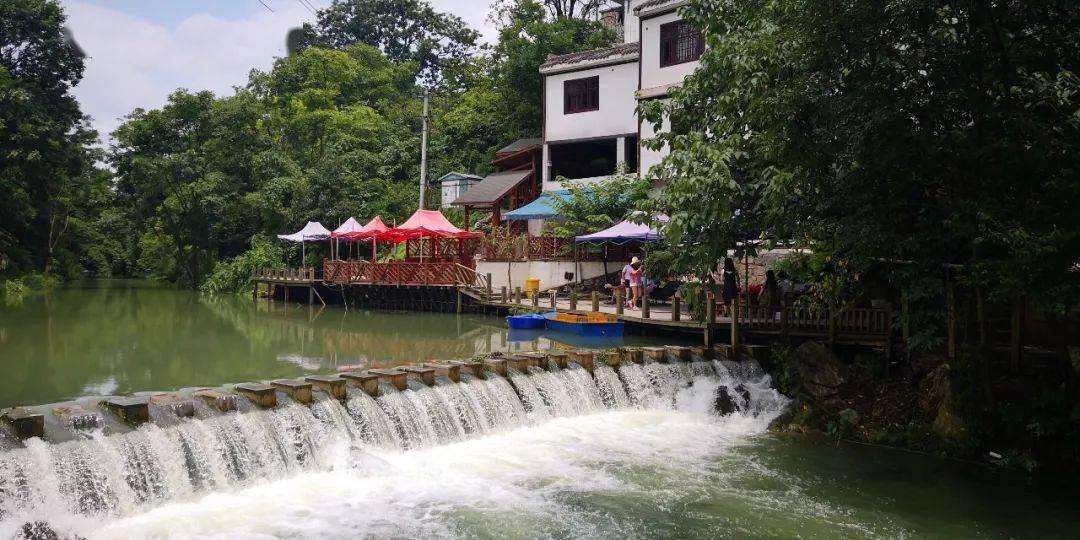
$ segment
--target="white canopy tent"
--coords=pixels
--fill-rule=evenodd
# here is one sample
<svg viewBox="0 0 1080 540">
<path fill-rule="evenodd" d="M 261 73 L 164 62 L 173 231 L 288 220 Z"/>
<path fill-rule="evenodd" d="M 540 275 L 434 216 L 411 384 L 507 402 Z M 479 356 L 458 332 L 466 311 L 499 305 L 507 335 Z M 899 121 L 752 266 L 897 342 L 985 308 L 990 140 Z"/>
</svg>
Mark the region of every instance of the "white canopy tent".
<svg viewBox="0 0 1080 540">
<path fill-rule="evenodd" d="M 333 254 L 331 258 L 340 259 L 340 238 L 344 235 L 357 232 L 362 230 L 363 226 L 356 221 L 354 217 L 350 217 L 338 227 L 334 230 L 330 237 L 334 239 L 333 246 Z"/>
<path fill-rule="evenodd" d="M 301 230 L 295 233 L 286 235 L 277 235 L 279 239 L 301 243 L 302 247 L 302 265 L 306 255 L 306 242 L 329 240 L 331 236 L 331 232 L 318 222 L 313 222 L 309 221 Z"/>
</svg>

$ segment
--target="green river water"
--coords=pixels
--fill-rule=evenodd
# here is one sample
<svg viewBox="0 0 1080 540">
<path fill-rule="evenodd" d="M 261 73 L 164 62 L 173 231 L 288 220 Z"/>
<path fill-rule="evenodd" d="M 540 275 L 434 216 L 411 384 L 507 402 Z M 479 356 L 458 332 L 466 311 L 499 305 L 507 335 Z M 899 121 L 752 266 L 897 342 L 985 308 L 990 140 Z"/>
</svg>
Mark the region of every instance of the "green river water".
<svg viewBox="0 0 1080 540">
<path fill-rule="evenodd" d="M 75 515 L 46 501 L 24 516 L 0 508 L 0 535 L 12 534 L 28 519 L 42 519 L 58 530 L 92 538 L 354 538 L 358 537 L 583 538 L 1080 538 L 1080 490 L 1069 479 L 1034 480 L 969 464 L 891 450 L 831 443 L 767 432 L 768 415 L 742 414 L 720 417 L 710 414 L 712 394 L 708 385 L 696 384 L 680 393 L 672 406 L 646 410 L 627 408 L 545 420 L 451 443 L 406 450 L 328 444 L 317 468 L 283 472 L 265 479 L 134 507 L 102 517 Z M 512 343 L 498 317 L 319 310 L 239 299 L 213 299 L 139 282 L 88 283 L 0 309 L 0 406 L 55 402 L 79 396 L 181 388 L 333 371 L 340 366 L 468 357 L 480 352 L 549 346 L 546 340 Z M 33 444 L 6 465 L 34 469 L 36 463 L 66 463 L 61 450 L 49 454 Z"/>
</svg>

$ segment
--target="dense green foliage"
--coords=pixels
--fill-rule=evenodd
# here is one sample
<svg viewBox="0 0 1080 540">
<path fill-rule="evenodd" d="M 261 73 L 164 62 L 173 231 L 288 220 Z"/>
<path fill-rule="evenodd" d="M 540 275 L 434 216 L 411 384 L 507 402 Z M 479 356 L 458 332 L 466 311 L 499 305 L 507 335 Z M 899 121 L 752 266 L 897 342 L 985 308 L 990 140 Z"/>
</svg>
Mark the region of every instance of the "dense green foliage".
<svg viewBox="0 0 1080 540">
<path fill-rule="evenodd" d="M 587 184 L 569 182 L 560 177 L 563 187 L 570 195 L 565 199 L 555 198 L 553 206 L 559 215 L 565 217 L 563 221 L 556 222 L 554 231 L 557 236 L 571 238 L 605 229 L 628 218 L 634 209 L 648 197 L 650 183 L 635 174 L 627 173 L 621 165 L 614 176 L 598 182 Z"/>
<path fill-rule="evenodd" d="M 269 72 L 252 71 L 247 84 L 229 96 L 178 88 L 160 109 L 132 111 L 114 133 L 105 153 L 93 146 L 96 137 L 69 91 L 82 78 L 83 56 L 63 28 L 64 12 L 54 0 L 18 0 L 0 5 L 0 260 L 0 270 L 10 275 L 61 270 L 64 275 L 147 275 L 216 293 L 245 287 L 251 270 L 263 264 L 299 263 L 297 246 L 272 245 L 273 234 L 293 231 L 310 219 L 333 227 L 351 215 L 363 220 L 380 214 L 389 222 L 401 221 L 417 207 L 422 99 L 425 86 L 431 92 L 431 179 L 453 170 L 485 174 L 494 151 L 518 138 L 539 136 L 540 115 L 538 67 L 548 55 L 578 51 L 613 42 L 614 34 L 580 18 L 546 16 L 542 3 L 518 0 L 500 5 L 500 40 L 491 48 L 476 47 L 478 32 L 421 0 L 336 1 L 319 13 L 317 24 L 289 35 L 291 55 L 277 60 Z M 324 253 L 313 245 L 306 264 L 315 264 Z M 105 161 L 111 171 L 94 166 Z"/>
<path fill-rule="evenodd" d="M 123 249 L 115 244 L 104 244 L 81 254 L 77 243 L 95 238 L 101 221 L 123 227 L 108 209 L 112 196 L 108 191 L 108 176 L 93 166 L 98 153 L 90 146 L 96 137 L 69 90 L 81 79 L 84 67 L 82 53 L 64 33 L 64 14 L 57 4 L 40 0 L 14 0 L 0 4 L 0 271 L 15 274 L 34 271 L 50 274 L 57 270 L 66 275 L 75 275 L 86 269 L 107 275 L 114 271 L 123 271 Z"/>
<path fill-rule="evenodd" d="M 1045 305 L 1070 306 L 1080 299 L 1080 275 L 1076 269 L 1080 238 L 1080 179 L 1077 166 L 1080 161 L 1080 12 L 1068 1 L 1008 2 L 896 1 L 880 2 L 836 2 L 824 0 L 747 1 L 695 0 L 685 11 L 685 18 L 706 31 L 708 47 L 699 69 L 667 103 L 654 103 L 646 113 L 655 122 L 666 108 L 675 129 L 655 144 L 670 144 L 671 154 L 654 174 L 672 180 L 657 206 L 673 216 L 670 237 L 686 246 L 678 261 L 688 269 L 700 270 L 743 238 L 799 242 L 826 256 L 833 294 L 845 299 L 861 292 L 857 278 L 872 270 L 900 288 L 942 290 L 943 267 L 964 268 L 958 277 L 990 298 L 1023 291 Z"/>
</svg>

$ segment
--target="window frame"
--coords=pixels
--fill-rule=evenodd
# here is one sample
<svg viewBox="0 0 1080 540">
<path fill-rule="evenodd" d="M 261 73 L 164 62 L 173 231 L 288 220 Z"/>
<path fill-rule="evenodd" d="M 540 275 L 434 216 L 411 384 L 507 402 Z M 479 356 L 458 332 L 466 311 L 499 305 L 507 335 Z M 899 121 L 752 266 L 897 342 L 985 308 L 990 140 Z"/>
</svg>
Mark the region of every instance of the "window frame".
<svg viewBox="0 0 1080 540">
<path fill-rule="evenodd" d="M 600 106 L 599 83 L 599 75 L 594 75 L 573 79 L 563 80 L 564 115 L 595 111 L 599 110 Z M 590 100 L 591 95 L 596 97 Z"/>
<path fill-rule="evenodd" d="M 673 66 L 696 61 L 700 59 L 704 51 L 704 36 L 701 31 L 693 27 L 683 19 L 661 24 L 659 28 L 659 59 L 661 68 Z M 681 60 L 678 55 L 680 48 L 684 40 L 689 55 Z"/>
</svg>

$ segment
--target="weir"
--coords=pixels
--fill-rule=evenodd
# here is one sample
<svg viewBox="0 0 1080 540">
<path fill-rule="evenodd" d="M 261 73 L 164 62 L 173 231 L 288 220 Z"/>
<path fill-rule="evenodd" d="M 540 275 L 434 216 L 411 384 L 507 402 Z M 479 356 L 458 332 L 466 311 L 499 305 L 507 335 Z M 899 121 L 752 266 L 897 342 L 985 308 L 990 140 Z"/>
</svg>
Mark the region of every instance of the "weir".
<svg viewBox="0 0 1080 540">
<path fill-rule="evenodd" d="M 629 348 L 601 351 L 546 351 L 468 361 L 441 361 L 294 380 L 242 383 L 217 389 L 193 389 L 126 397 L 88 398 L 64 406 L 18 408 L 1 413 L 6 451 L 0 453 L 0 521 L 39 519 L 43 512 L 61 508 L 72 514 L 116 516 L 224 487 L 235 487 L 306 471 L 326 470 L 333 465 L 332 448 L 341 444 L 363 454 L 365 447 L 406 450 L 429 447 L 544 422 L 550 419 L 628 408 L 674 408 L 681 389 L 703 384 L 722 413 L 756 414 L 780 411 L 788 401 L 772 388 L 771 380 L 752 357 L 730 355 L 730 350 L 668 347 L 648 350 Z"/>
</svg>

